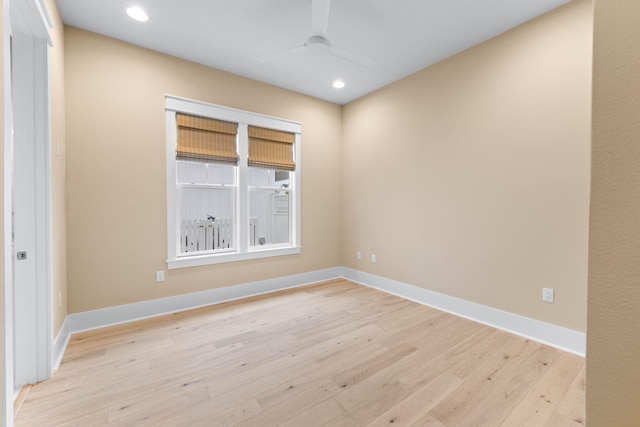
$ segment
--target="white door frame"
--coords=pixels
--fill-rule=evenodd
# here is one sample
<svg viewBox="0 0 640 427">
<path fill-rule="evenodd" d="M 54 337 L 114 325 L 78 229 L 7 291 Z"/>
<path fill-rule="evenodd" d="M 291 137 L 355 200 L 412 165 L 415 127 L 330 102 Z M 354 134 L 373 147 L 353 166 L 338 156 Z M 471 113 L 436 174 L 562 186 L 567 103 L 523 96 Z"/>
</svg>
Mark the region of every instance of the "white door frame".
<svg viewBox="0 0 640 427">
<path fill-rule="evenodd" d="M 33 82 L 37 93 L 35 103 L 36 122 L 41 125 L 36 131 L 36 156 L 34 160 L 41 172 L 36 177 L 36 202 L 40 212 L 36 219 L 36 224 L 41 240 L 36 243 L 39 260 L 36 267 L 37 273 L 37 295 L 32 307 L 37 315 L 37 359 L 36 376 L 39 381 L 50 377 L 52 364 L 51 350 L 52 342 L 52 283 L 51 208 L 50 99 L 49 58 L 48 51 L 52 41 L 49 32 L 51 22 L 43 0 L 3 0 L 4 32 L 3 36 L 4 50 L 4 148 L 3 222 L 4 304 L 3 311 L 4 341 L 3 390 L 1 426 L 8 427 L 13 426 L 14 376 L 14 359 L 13 284 L 14 280 L 13 263 L 14 257 L 12 243 L 12 194 L 14 184 L 12 174 L 14 158 L 13 149 L 13 125 L 14 121 L 11 94 L 12 90 L 10 37 L 14 29 L 19 28 L 21 32 L 33 37 L 35 50 L 39 55 L 34 64 L 41 78 Z"/>
</svg>

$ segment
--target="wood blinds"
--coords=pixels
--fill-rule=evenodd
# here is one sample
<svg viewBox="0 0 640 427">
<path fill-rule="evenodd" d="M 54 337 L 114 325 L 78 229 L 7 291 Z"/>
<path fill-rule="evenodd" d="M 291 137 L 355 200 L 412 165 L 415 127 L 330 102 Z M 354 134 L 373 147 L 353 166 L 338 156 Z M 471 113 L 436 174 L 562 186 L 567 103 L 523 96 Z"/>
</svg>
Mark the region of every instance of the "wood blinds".
<svg viewBox="0 0 640 427">
<path fill-rule="evenodd" d="M 258 127 L 252 126 L 248 126 L 249 140 L 249 157 L 248 162 L 249 166 L 259 167 L 280 170 L 295 171 L 294 150 L 295 134 L 287 132 Z"/>
<path fill-rule="evenodd" d="M 182 158 L 198 159 L 221 162 L 236 165 L 238 164 L 239 158 L 236 147 L 236 140 L 238 124 L 207 118 L 177 113 L 176 117 L 178 128 L 177 157 Z"/>
</svg>

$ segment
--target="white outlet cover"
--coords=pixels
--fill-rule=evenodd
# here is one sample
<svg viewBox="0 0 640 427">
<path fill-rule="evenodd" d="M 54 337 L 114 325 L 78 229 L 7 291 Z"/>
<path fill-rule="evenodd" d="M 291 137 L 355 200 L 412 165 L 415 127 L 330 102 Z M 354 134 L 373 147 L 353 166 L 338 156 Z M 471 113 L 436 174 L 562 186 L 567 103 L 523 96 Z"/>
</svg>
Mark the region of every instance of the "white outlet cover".
<svg viewBox="0 0 640 427">
<path fill-rule="evenodd" d="M 543 301 L 552 303 L 553 301 L 554 303 L 554 290 L 550 288 L 543 288 L 543 293 L 542 297 Z"/>
<path fill-rule="evenodd" d="M 161 282 L 164 281 L 165 277 L 164 276 L 164 271 L 157 271 L 156 276 L 156 278 L 157 282 Z"/>
</svg>

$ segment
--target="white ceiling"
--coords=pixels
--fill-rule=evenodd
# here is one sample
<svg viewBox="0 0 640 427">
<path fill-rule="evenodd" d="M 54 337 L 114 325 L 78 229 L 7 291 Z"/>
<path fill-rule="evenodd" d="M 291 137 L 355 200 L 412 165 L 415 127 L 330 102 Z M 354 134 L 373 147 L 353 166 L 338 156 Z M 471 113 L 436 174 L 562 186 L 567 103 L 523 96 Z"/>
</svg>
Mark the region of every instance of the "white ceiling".
<svg viewBox="0 0 640 427">
<path fill-rule="evenodd" d="M 303 53 L 265 62 L 257 61 L 258 56 L 302 45 L 311 34 L 311 0 L 57 0 L 63 21 L 67 24 L 236 74 L 340 104 L 347 103 L 569 2 L 571 0 L 332 0 L 326 36 L 332 43 L 374 60 L 374 66 L 364 67 L 330 55 L 317 56 Z M 128 17 L 125 11 L 128 6 L 139 6 L 149 14 L 149 22 L 139 22 Z M 331 85 L 335 79 L 343 79 L 347 85 L 342 89 L 334 89 Z"/>
</svg>

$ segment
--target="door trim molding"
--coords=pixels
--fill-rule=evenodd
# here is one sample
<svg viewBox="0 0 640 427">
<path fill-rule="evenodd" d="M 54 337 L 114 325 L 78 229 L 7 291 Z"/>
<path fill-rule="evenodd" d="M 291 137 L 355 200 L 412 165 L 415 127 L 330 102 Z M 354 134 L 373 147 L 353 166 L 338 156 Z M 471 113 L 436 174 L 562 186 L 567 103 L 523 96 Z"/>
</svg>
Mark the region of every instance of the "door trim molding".
<svg viewBox="0 0 640 427">
<path fill-rule="evenodd" d="M 3 154 L 3 268 L 4 273 L 3 280 L 3 337 L 2 396 L 0 425 L 8 427 L 13 425 L 13 329 L 13 312 L 12 308 L 13 294 L 12 242 L 11 233 L 12 228 L 11 207 L 11 192 L 12 188 L 11 167 L 13 159 L 12 126 L 13 121 L 11 101 L 11 73 L 10 66 L 11 62 L 10 39 L 11 32 L 10 1 L 3 1 L 3 26 L 4 30 L 3 37 L 3 91 L 3 135 L 4 139 Z"/>
</svg>

